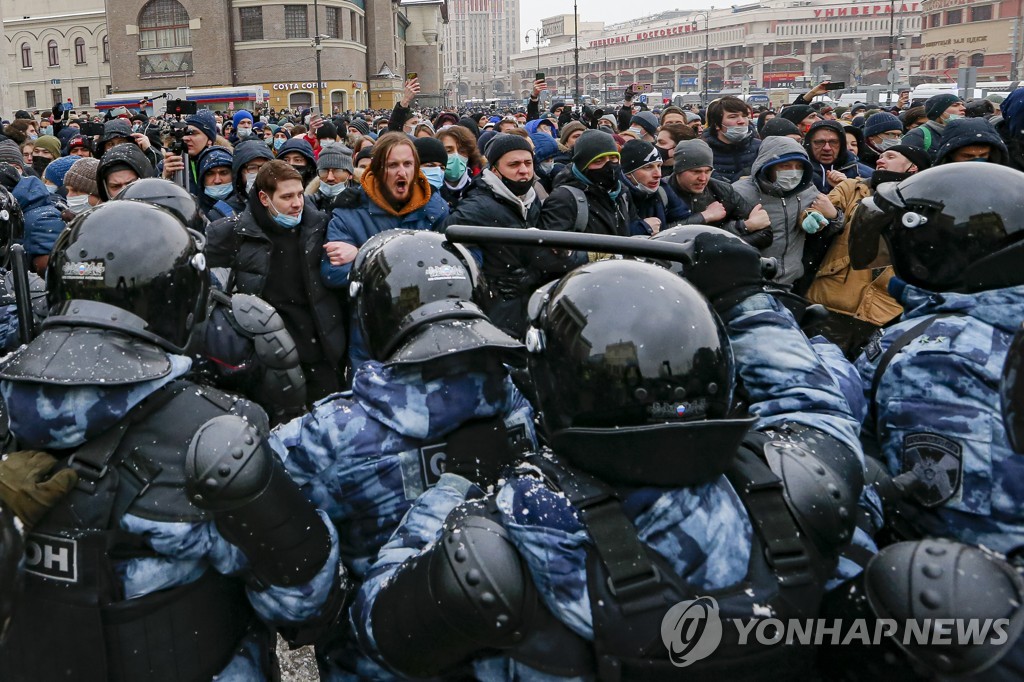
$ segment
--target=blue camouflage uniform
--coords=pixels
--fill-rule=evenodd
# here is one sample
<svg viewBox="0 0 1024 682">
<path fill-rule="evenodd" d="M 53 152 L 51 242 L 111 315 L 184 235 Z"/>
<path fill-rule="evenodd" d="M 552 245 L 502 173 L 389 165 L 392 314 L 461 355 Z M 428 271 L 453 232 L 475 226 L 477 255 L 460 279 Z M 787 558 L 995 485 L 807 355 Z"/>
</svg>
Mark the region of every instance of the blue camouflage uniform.
<svg viewBox="0 0 1024 682">
<path fill-rule="evenodd" d="M 339 532 L 342 559 L 354 580 L 362 580 L 381 546 L 389 539 L 415 499 L 437 481 L 437 475 L 421 460 L 421 446 L 439 441 L 469 420 L 501 415 L 508 429 L 520 433 L 535 447 L 532 407 L 506 376 L 469 371 L 425 380 L 418 366 L 386 366 L 370 360 L 355 370 L 351 394 L 338 394 L 318 402 L 313 411 L 272 431 L 270 445 L 284 461 L 287 471 L 317 507 L 330 517 Z M 322 679 L 391 679 L 391 675 L 357 652 L 347 633 L 339 633 L 344 641 L 332 651 L 317 650 Z"/>
<path fill-rule="evenodd" d="M 732 309 L 726 318 L 739 375 L 749 395 L 751 415 L 758 417 L 757 430 L 785 423 L 801 424 L 825 432 L 850 449 L 851 456 L 862 457 L 857 434 L 859 426 L 835 376 L 815 352 L 788 311 L 770 296 L 758 293 Z M 636 526 L 638 537 L 665 559 L 695 590 L 713 590 L 734 585 L 747 576 L 753 530 L 746 509 L 725 476 L 712 483 L 684 489 L 641 488 L 624 493 L 623 509 Z M 530 474 L 528 465 L 502 485 L 495 496 L 501 522 L 527 565 L 542 601 L 556 618 L 581 637 L 593 640 L 592 614 L 587 586 L 586 557 L 590 540 L 576 513 L 564 497 Z M 373 605 L 381 588 L 404 561 L 414 556 L 435 540 L 449 512 L 467 499 L 482 492 L 460 476 L 445 474 L 439 483 L 418 500 L 391 541 L 381 551 L 352 608 L 352 617 L 366 651 L 375 653 L 374 628 L 388 626 L 372 620 Z M 558 679 L 505 657 L 494 657 L 473 662 L 475 676 L 482 679 Z M 857 567 L 842 562 L 838 570 L 850 578 Z M 861 534 L 857 541 L 871 548 L 870 540 Z"/>
<path fill-rule="evenodd" d="M 882 355 L 897 338 L 926 317 L 941 314 L 893 358 L 880 381 L 875 398 L 877 422 L 867 419 L 864 430 L 865 448 L 875 444 L 893 476 L 914 469 L 930 481 L 915 497 L 927 506 L 917 521 L 921 535 L 946 537 L 974 545 L 982 545 L 1005 554 L 1024 544 L 1024 458 L 1014 455 L 1001 419 L 998 394 L 1000 376 L 1012 337 L 1024 317 L 1024 285 L 970 294 L 929 292 L 893 278 L 889 291 L 904 307 L 904 317 L 868 346 L 856 363 L 867 396 Z"/>
<path fill-rule="evenodd" d="M 172 369 L 168 375 L 155 380 L 118 387 L 68 386 L 6 381 L 0 382 L 0 390 L 9 409 L 11 431 L 22 448 L 58 451 L 77 448 L 123 419 L 134 407 L 165 385 L 184 376 L 190 370 L 191 360 L 183 356 L 169 355 Z M 141 535 L 158 556 L 137 558 L 114 562 L 115 571 L 122 582 L 124 598 L 131 599 L 195 582 L 211 568 L 222 575 L 236 575 L 247 569 L 248 561 L 241 551 L 222 537 L 212 521 L 194 523 L 157 521 L 128 513 L 122 517 L 121 529 Z M 257 614 L 270 625 L 295 626 L 316 618 L 327 601 L 339 570 L 338 538 L 330 523 L 326 523 L 331 534 L 332 552 L 321 571 L 306 584 L 292 587 L 271 586 L 261 591 L 246 589 L 248 599 Z M 234 657 L 216 678 L 220 682 L 250 682 L 273 678 L 262 662 L 268 658 L 268 636 L 253 629 L 242 641 Z M 257 428 L 266 432 L 265 415 Z"/>
</svg>

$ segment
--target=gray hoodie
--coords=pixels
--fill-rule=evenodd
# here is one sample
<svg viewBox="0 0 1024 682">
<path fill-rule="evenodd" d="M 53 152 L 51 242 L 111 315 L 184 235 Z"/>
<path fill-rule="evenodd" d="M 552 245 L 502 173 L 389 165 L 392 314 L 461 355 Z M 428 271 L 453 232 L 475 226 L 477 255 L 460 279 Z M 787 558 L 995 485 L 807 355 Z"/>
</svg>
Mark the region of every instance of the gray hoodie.
<svg viewBox="0 0 1024 682">
<path fill-rule="evenodd" d="M 733 189 L 752 205 L 761 204 L 770 216 L 773 240 L 771 245 L 761 251 L 765 257 L 775 257 L 780 265 L 774 283 L 789 287 L 801 277 L 804 269 L 802 260 L 806 235 L 801 225 L 806 210 L 819 193 L 813 182 L 813 170 L 807 153 L 801 144 L 791 138 L 774 136 L 764 139 L 751 169 L 752 175 L 741 179 L 733 184 Z M 801 160 L 804 170 L 801 182 L 793 189 L 786 192 L 773 181 L 768 180 L 767 170 L 778 163 L 792 160 Z M 842 224 L 842 212 L 832 222 Z"/>
</svg>

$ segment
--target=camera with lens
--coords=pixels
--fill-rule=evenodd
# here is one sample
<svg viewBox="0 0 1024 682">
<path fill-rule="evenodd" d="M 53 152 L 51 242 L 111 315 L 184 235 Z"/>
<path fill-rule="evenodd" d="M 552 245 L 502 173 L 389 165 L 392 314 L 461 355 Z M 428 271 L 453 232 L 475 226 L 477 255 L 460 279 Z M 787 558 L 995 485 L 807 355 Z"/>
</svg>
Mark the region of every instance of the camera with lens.
<svg viewBox="0 0 1024 682">
<path fill-rule="evenodd" d="M 185 144 L 183 138 L 187 135 L 188 129 L 188 124 L 183 121 L 169 121 L 162 124 L 160 131 L 160 136 L 171 141 L 167 144 L 167 150 L 176 155 L 182 155 L 185 151 Z"/>
</svg>

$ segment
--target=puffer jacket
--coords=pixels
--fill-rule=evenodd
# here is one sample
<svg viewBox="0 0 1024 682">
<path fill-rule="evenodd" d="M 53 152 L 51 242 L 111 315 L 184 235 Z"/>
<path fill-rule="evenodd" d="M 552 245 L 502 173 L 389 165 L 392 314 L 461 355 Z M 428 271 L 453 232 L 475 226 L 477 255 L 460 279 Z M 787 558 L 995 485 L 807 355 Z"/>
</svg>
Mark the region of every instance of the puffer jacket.
<svg viewBox="0 0 1024 682">
<path fill-rule="evenodd" d="M 217 221 L 208 227 L 206 257 L 210 268 L 230 268 L 232 282 L 228 293 L 244 293 L 262 297 L 271 267 L 272 243 L 260 224 L 270 221 L 268 212 L 258 199 L 258 190 L 254 186 L 250 193 L 247 208 L 241 214 Z M 305 260 L 304 275 L 306 289 L 313 309 L 312 314 L 326 359 L 334 366 L 339 366 L 346 349 L 345 316 L 335 293 L 326 288 L 318 275 L 325 237 L 325 217 L 307 197 L 298 229 L 302 240 Z"/>
<path fill-rule="evenodd" d="M 712 149 L 714 168 L 712 177 L 730 183 L 734 183 L 742 177 L 750 174 L 752 166 L 756 158 L 762 142 L 753 132 L 746 138 L 738 143 L 732 144 L 723 142 L 709 129 L 703 133 L 702 138 Z"/>
<path fill-rule="evenodd" d="M 13 188 L 12 195 L 21 207 L 24 218 L 24 237 L 23 244 L 27 255 L 31 257 L 49 254 L 57 238 L 65 226 L 61 209 L 58 205 L 55 197 L 48 192 L 44 184 L 39 178 L 26 175 Z"/>
<path fill-rule="evenodd" d="M 803 256 L 807 233 L 800 227 L 811 203 L 820 193 L 812 183 L 813 171 L 808 155 L 801 145 L 792 138 L 773 136 L 763 142 L 752 168 L 752 175 L 737 182 L 732 187 L 749 203 L 755 205 L 760 204 L 769 214 L 773 236 L 772 244 L 762 250 L 764 255 L 778 259 L 778 272 L 774 280 L 776 284 L 790 286 L 801 277 L 804 271 Z M 789 192 L 784 191 L 773 181 L 768 178 L 768 170 L 776 165 L 788 161 L 799 161 L 803 167 L 803 175 L 799 185 Z M 824 230 L 838 232 L 842 224 L 841 212 Z"/>
<path fill-rule="evenodd" d="M 823 305 L 831 311 L 851 316 L 859 320 L 881 327 L 902 314 L 903 308 L 888 292 L 888 285 L 894 274 L 891 266 L 876 270 L 870 269 L 856 270 L 851 267 L 849 247 L 850 230 L 854 211 L 861 201 L 872 193 L 868 182 L 860 179 L 849 179 L 839 184 L 829 195 L 830 200 L 845 216 L 843 231 L 836 236 L 824 257 L 806 297 L 813 302 Z"/>
</svg>

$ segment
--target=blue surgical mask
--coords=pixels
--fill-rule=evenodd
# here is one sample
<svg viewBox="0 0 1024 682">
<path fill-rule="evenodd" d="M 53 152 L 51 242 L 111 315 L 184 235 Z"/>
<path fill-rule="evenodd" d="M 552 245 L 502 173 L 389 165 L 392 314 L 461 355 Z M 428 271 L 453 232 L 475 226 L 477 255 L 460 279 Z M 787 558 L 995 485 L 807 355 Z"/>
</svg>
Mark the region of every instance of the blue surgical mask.
<svg viewBox="0 0 1024 682">
<path fill-rule="evenodd" d="M 275 138 L 273 142 L 273 146 L 275 150 L 280 150 L 283 145 L 285 141 L 284 139 L 280 138 Z"/>
<path fill-rule="evenodd" d="M 454 183 L 460 180 L 466 172 L 468 160 L 467 157 L 457 154 L 449 154 L 447 163 L 444 174 L 446 179 L 450 182 Z"/>
<path fill-rule="evenodd" d="M 58 186 L 50 184 L 46 184 L 47 191 L 52 194 L 56 192 L 59 189 Z"/>
<path fill-rule="evenodd" d="M 445 175 L 445 169 L 440 167 L 422 167 L 421 170 L 426 177 L 430 185 L 435 189 L 440 189 L 444 181 Z"/>
<path fill-rule="evenodd" d="M 334 185 L 330 185 L 321 180 L 318 190 L 322 195 L 329 197 L 335 197 L 342 193 L 346 188 L 346 183 L 340 182 Z"/>
<path fill-rule="evenodd" d="M 959 120 L 964 118 L 964 116 L 959 114 L 949 114 L 946 119 L 947 124 L 955 120 Z"/>
<path fill-rule="evenodd" d="M 212 185 L 204 187 L 204 193 L 211 198 L 219 200 L 225 198 L 231 194 L 233 187 L 229 184 L 224 184 L 220 185 Z"/>
<path fill-rule="evenodd" d="M 43 128 L 41 132 L 42 132 L 43 135 L 53 135 L 53 130 L 52 126 L 48 126 Z"/>
<path fill-rule="evenodd" d="M 282 214 L 272 207 L 268 207 L 272 212 L 272 216 L 275 222 L 280 226 L 286 229 L 293 229 L 300 224 L 302 216 L 302 212 L 297 216 L 292 216 L 288 214 Z"/>
</svg>

